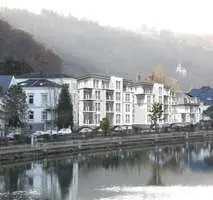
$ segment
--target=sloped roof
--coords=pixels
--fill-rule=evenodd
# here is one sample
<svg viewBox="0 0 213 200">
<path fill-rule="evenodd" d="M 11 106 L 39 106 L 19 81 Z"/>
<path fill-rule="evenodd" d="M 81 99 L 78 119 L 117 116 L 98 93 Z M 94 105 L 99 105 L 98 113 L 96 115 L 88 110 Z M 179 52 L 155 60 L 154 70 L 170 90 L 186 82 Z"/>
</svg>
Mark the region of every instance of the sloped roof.
<svg viewBox="0 0 213 200">
<path fill-rule="evenodd" d="M 91 74 L 87 74 L 79 77 L 78 80 L 80 80 L 89 78 L 93 78 L 108 79 L 109 81 L 110 77 L 109 75 L 105 75 L 101 74 L 89 73 Z"/>
<path fill-rule="evenodd" d="M 21 87 L 60 87 L 62 86 L 54 82 L 44 79 L 28 79 L 28 80 L 18 83 Z"/>
<path fill-rule="evenodd" d="M 27 74 L 20 75 L 15 77 L 17 78 L 32 79 L 46 79 L 61 78 L 77 78 L 72 75 L 62 74 L 56 73 L 58 74 L 54 73 L 53 74 L 51 73 L 29 73 Z"/>
<path fill-rule="evenodd" d="M 190 95 L 191 95 L 198 98 L 203 102 L 208 105 L 213 105 L 213 88 L 212 88 L 208 86 L 204 87 L 203 87 L 199 89 L 193 89 L 190 91 Z"/>
<path fill-rule="evenodd" d="M 10 86 L 11 82 L 13 78 L 13 76 L 4 75 L 0 75 L 0 87 L 1 87 L 3 91 L 1 92 L 6 93 Z"/>
</svg>

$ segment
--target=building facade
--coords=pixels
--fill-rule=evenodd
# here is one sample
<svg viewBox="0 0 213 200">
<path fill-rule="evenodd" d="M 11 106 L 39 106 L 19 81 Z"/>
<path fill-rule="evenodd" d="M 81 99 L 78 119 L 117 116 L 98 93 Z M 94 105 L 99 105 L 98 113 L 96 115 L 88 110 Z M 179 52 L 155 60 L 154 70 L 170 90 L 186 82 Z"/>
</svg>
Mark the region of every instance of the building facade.
<svg viewBox="0 0 213 200">
<path fill-rule="evenodd" d="M 25 81 L 18 83 L 23 89 L 26 94 L 28 107 L 28 112 L 27 121 L 32 132 L 39 130 L 47 130 L 54 129 L 55 127 L 55 117 L 56 119 L 55 110 L 58 103 L 58 100 L 61 88 L 61 85 L 58 84 L 45 79 L 30 79 Z"/>
<path fill-rule="evenodd" d="M 127 81 L 122 78 L 114 76 L 104 76 L 93 74 L 89 74 L 78 79 L 79 103 L 79 126 L 99 126 L 102 119 L 106 117 L 109 119 L 111 125 L 115 126 L 118 125 L 118 126 L 122 125 L 131 126 L 133 119 L 133 93 L 131 84 Z"/>
<path fill-rule="evenodd" d="M 157 102 L 162 104 L 163 112 L 161 119 L 157 122 L 162 126 L 166 124 L 179 123 L 197 123 L 202 119 L 203 107 L 201 108 L 201 102 L 196 98 L 184 93 L 174 92 L 169 88 L 160 83 L 140 82 L 135 82 L 127 80 L 121 77 L 92 74 L 85 75 L 77 79 L 73 77 L 61 74 L 33 74 L 23 75 L 16 78 L 17 82 L 22 85 L 27 95 L 27 99 L 30 110 L 29 115 L 29 123 L 42 130 L 50 128 L 50 126 L 54 117 L 49 110 L 47 114 L 43 110 L 53 109 L 57 105 L 60 92 L 60 86 L 66 83 L 69 87 L 69 91 L 71 95 L 73 106 L 74 123 L 75 127 L 80 127 L 85 126 L 96 127 L 100 126 L 101 120 L 106 117 L 109 119 L 111 126 L 115 126 L 132 127 L 132 125 L 138 125 L 144 127 L 149 127 L 152 123 L 150 113 L 153 104 Z M 35 84 L 35 80 L 44 81 L 44 85 L 39 87 Z M 53 86 L 50 87 L 43 87 L 47 82 Z M 45 99 L 49 99 L 47 105 L 42 103 Z M 34 100 L 32 104 L 32 92 Z M 48 94 L 47 97 L 43 94 Z"/>
<path fill-rule="evenodd" d="M 79 114 L 78 107 L 78 93 L 77 80 L 78 79 L 73 76 L 62 74 L 54 74 L 36 73 L 30 73 L 32 74 L 28 74 L 19 76 L 16 77 L 17 82 L 22 82 L 28 80 L 41 79 L 45 79 L 58 84 L 60 85 L 67 84 L 69 89 L 69 93 L 70 93 L 73 106 L 73 115 L 74 127 L 78 127 L 78 118 L 79 120 L 78 112 Z"/>
<path fill-rule="evenodd" d="M 195 124 L 199 122 L 199 121 L 203 119 L 203 114 L 202 103 L 199 101 L 197 97 L 192 97 L 191 95 L 182 93 L 177 93 L 175 94 L 174 109 L 175 117 L 174 122 L 177 123 L 190 123 Z"/>
</svg>

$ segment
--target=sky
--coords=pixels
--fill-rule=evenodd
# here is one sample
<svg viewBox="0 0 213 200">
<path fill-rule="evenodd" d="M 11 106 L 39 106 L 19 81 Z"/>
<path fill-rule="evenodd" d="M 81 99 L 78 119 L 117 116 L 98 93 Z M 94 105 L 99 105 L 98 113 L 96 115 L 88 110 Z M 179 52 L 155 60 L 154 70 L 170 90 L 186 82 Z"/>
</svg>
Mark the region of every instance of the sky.
<svg viewBox="0 0 213 200">
<path fill-rule="evenodd" d="M 66 15 L 70 14 L 75 17 L 82 19 L 87 19 L 100 23 L 98 24 L 122 28 L 135 31 L 140 31 L 142 26 L 144 24 L 151 28 L 170 30 L 176 32 L 203 34 L 213 34 L 213 26 L 212 24 L 213 14 L 212 10 L 213 6 L 213 0 L 0 0 L 0 6 L 3 7 L 26 9 L 33 12 L 38 13 L 44 8 L 56 11 L 60 14 Z"/>
</svg>

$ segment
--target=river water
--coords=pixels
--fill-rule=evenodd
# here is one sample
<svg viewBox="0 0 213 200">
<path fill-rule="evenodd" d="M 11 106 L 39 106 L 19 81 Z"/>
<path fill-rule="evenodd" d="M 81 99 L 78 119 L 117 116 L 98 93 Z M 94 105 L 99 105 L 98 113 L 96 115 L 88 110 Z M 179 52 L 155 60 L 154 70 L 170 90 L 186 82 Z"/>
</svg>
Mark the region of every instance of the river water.
<svg viewBox="0 0 213 200">
<path fill-rule="evenodd" d="M 139 148 L 129 150 L 125 149 L 85 155 L 81 155 L 74 157 L 60 157 L 53 160 L 45 160 L 21 164 L 0 165 L 0 200 L 10 199 L 14 199 L 26 200 L 30 199 L 43 200 L 144 200 L 176 200 L 191 199 L 195 200 L 200 199 L 212 199 L 213 183 L 213 143 L 194 143 L 192 144 L 184 144 L 176 146 L 171 146 L 161 147 L 157 146 L 147 149 Z"/>
</svg>

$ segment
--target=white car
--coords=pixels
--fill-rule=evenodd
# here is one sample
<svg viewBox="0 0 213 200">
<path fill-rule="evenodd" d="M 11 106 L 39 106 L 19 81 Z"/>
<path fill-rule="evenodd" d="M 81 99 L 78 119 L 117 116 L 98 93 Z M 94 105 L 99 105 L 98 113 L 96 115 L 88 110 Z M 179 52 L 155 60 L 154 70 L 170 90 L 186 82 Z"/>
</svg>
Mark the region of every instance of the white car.
<svg viewBox="0 0 213 200">
<path fill-rule="evenodd" d="M 58 133 L 63 135 L 66 134 L 71 134 L 72 132 L 72 130 L 68 128 L 67 129 L 63 128 L 65 129 L 60 129 L 58 132 Z"/>
</svg>

